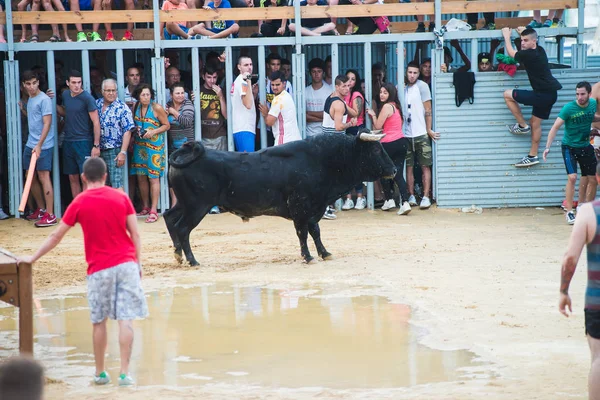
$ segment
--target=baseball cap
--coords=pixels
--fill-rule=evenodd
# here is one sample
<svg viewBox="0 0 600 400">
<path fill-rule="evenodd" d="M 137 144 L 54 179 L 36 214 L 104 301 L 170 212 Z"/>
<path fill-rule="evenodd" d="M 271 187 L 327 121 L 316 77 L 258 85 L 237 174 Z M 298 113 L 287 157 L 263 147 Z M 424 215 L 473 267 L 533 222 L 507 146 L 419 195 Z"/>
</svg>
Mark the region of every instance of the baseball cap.
<svg viewBox="0 0 600 400">
<path fill-rule="evenodd" d="M 484 62 L 488 62 L 493 63 L 492 60 L 491 54 L 487 52 L 482 52 L 478 54 L 478 63 Z"/>
</svg>

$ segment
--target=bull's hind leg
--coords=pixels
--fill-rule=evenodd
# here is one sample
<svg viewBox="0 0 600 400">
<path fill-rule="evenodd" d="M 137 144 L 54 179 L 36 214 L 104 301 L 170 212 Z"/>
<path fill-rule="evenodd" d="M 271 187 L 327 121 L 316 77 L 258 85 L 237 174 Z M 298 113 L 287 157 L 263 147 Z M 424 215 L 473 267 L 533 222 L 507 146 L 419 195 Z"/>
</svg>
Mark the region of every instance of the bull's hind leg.
<svg viewBox="0 0 600 400">
<path fill-rule="evenodd" d="M 181 222 L 178 227 L 177 234 L 179 238 L 183 252 L 187 260 L 191 266 L 197 266 L 199 265 L 192 252 L 189 237 L 191 232 L 201 221 L 213 205 L 205 206 L 202 205 L 188 213 L 184 213 Z"/>
<path fill-rule="evenodd" d="M 177 262 L 180 264 L 183 262 L 182 253 L 182 246 L 178 234 L 178 230 L 177 226 L 181 223 L 181 220 L 183 216 L 183 209 L 178 202 L 177 204 L 166 212 L 163 216 L 175 249 L 174 252 L 174 256 Z"/>
<path fill-rule="evenodd" d="M 308 235 L 308 227 L 306 223 L 302 222 L 294 221 L 296 232 L 300 242 L 301 251 L 301 255 L 304 259 L 307 264 L 314 260 L 310 253 L 308 249 L 307 241 Z"/>
<path fill-rule="evenodd" d="M 308 231 L 313 239 L 319 255 L 323 260 L 331 259 L 332 254 L 327 251 L 324 246 L 321 240 L 320 233 L 320 229 L 318 223 L 314 222 L 308 222 Z"/>
</svg>

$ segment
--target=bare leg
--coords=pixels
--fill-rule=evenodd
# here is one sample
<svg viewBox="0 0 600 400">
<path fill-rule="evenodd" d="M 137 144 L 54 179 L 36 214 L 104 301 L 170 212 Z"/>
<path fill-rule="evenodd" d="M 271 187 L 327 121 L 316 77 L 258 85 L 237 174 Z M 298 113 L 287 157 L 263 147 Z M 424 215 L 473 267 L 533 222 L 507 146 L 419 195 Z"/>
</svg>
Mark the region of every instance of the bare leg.
<svg viewBox="0 0 600 400">
<path fill-rule="evenodd" d="M 410 195 L 414 195 L 414 181 L 415 183 L 414 176 L 414 168 L 411 166 L 406 166 L 406 167 L 407 188 Z M 397 172 L 400 173 L 400 172 L 401 171 Z"/>
<path fill-rule="evenodd" d="M 193 10 L 191 9 L 196 9 L 196 1 L 194 0 L 186 0 L 185 2 L 188 7 L 188 9 Z M 188 21 L 191 26 L 195 25 L 199 22 L 195 21 Z"/>
<path fill-rule="evenodd" d="M 96 377 L 105 370 L 105 364 L 104 364 L 107 345 L 106 319 L 99 323 L 93 325 L 93 342 L 94 352 L 96 371 Z"/>
<path fill-rule="evenodd" d="M 42 7 L 41 4 L 41 0 L 33 0 L 32 7 L 31 5 L 31 10 L 35 12 L 40 11 Z M 38 27 L 39 29 L 39 25 L 35 24 L 33 25 L 31 25 L 32 33 L 32 37 L 33 35 L 37 35 L 39 34 Z"/>
<path fill-rule="evenodd" d="M 31 187 L 30 192 L 35 202 L 36 208 L 44 208 L 44 199 L 41 185 L 40 184 L 37 177 L 34 176 Z"/>
<path fill-rule="evenodd" d="M 507 105 L 509 109 L 521 127 L 528 127 L 527 123 L 524 118 L 519 105 L 514 99 L 512 93 L 512 89 L 504 91 L 504 98 Z"/>
<path fill-rule="evenodd" d="M 65 9 L 63 5 L 60 0 L 55 0 L 52 2 L 57 11 L 65 11 Z M 66 42 L 71 42 L 72 40 L 68 35 L 68 25 L 66 24 L 62 24 L 64 34 L 64 38 Z"/>
<path fill-rule="evenodd" d="M 575 190 L 575 186 L 577 178 L 577 174 L 569 174 L 565 192 L 566 202 L 566 206 L 567 212 L 572 211 L 573 207 L 574 194 Z"/>
<path fill-rule="evenodd" d="M 149 178 L 150 183 L 151 197 L 151 210 L 155 212 L 157 212 L 157 207 L 160 194 L 160 182 L 159 178 Z"/>
<path fill-rule="evenodd" d="M 580 179 L 579 190 L 578 197 L 580 204 L 582 204 L 586 202 L 588 189 L 588 184 L 590 180 L 589 180 L 587 176 L 586 177 L 582 176 Z"/>
<path fill-rule="evenodd" d="M 18 3 L 17 8 L 18 11 L 26 11 L 27 5 L 29 4 L 29 0 L 23 0 Z M 22 42 L 26 41 L 27 37 L 27 25 L 23 24 L 21 26 L 21 37 L 20 41 Z"/>
<path fill-rule="evenodd" d="M 37 174 L 43 190 L 43 195 L 45 202 L 46 207 L 46 211 L 50 214 L 54 214 L 53 203 L 54 199 L 53 198 L 53 190 L 52 183 L 50 177 L 50 171 L 38 171 Z"/>
<path fill-rule="evenodd" d="M 586 202 L 591 202 L 595 200 L 597 193 L 597 185 L 598 185 L 597 181 L 594 176 L 588 176 L 587 195 L 585 199 Z"/>
<path fill-rule="evenodd" d="M 128 10 L 135 10 L 135 5 L 133 0 L 125 0 L 125 9 Z M 133 33 L 134 27 L 134 23 L 127 23 L 127 30 Z"/>
<path fill-rule="evenodd" d="M 128 320 L 118 321 L 119 327 L 119 335 L 120 355 L 121 361 L 120 374 L 128 374 L 130 361 L 132 352 L 132 348 L 134 339 L 134 334 L 133 325 L 132 321 Z"/>
<path fill-rule="evenodd" d="M 237 34 L 239 31 L 239 25 L 235 22 L 232 26 L 216 34 L 211 34 L 213 35 L 209 36 L 212 39 L 225 38 L 231 35 Z"/>
<path fill-rule="evenodd" d="M 82 190 L 80 179 L 80 175 L 78 174 L 72 174 L 70 175 L 69 176 L 69 181 L 73 198 L 74 198 L 79 194 L 83 191 Z"/>
<path fill-rule="evenodd" d="M 149 191 L 149 186 L 148 177 L 144 175 L 137 175 L 138 185 L 139 190 L 142 201 L 143 206 L 144 208 L 148 208 L 150 204 Z"/>
<path fill-rule="evenodd" d="M 431 167 L 429 166 L 422 166 L 422 172 L 423 190 L 424 188 L 423 196 L 428 197 L 430 197 L 431 183 Z"/>
<path fill-rule="evenodd" d="M 93 10 L 96 11 L 101 11 L 102 9 L 102 0 L 93 0 Z M 93 23 L 93 32 L 98 32 L 99 30 L 100 23 Z"/>
<path fill-rule="evenodd" d="M 78 0 L 70 0 L 70 7 L 71 11 L 80 11 L 79 2 Z M 75 24 L 77 32 L 83 32 L 83 28 L 81 23 L 77 23 Z"/>
<path fill-rule="evenodd" d="M 540 142 L 542 134 L 541 124 L 542 120 L 538 117 L 532 116 L 530 120 L 532 138 L 531 139 L 531 146 L 529 156 L 537 156 Z"/>
<path fill-rule="evenodd" d="M 595 339 L 588 335 L 588 341 L 592 357 L 592 361 L 588 384 L 589 394 L 589 400 L 600 400 L 600 339 Z"/>
<path fill-rule="evenodd" d="M 534 10 L 533 13 L 533 19 L 536 21 L 541 23 L 541 11 L 539 10 Z"/>
<path fill-rule="evenodd" d="M 182 30 L 177 23 L 169 22 L 166 25 L 167 32 L 172 35 L 176 35 L 184 38 L 187 39 L 192 35 L 195 33 L 199 33 L 205 36 L 213 35 L 212 34 L 212 32 L 205 30 L 209 33 L 208 34 L 202 33 L 198 31 L 197 27 L 204 24 L 200 23 L 202 24 L 197 25 L 190 29 L 190 33 L 189 35 Z M 194 31 L 194 33 L 191 32 Z"/>
</svg>

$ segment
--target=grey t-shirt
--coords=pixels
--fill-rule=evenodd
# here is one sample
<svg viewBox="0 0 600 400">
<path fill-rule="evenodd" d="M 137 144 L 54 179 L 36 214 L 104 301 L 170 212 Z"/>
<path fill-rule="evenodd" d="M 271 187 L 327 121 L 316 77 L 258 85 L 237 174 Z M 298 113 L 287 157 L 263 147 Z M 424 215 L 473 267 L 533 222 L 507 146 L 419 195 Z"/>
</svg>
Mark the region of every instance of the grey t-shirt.
<svg viewBox="0 0 600 400">
<path fill-rule="evenodd" d="M 65 90 L 62 95 L 63 103 L 66 112 L 65 125 L 64 129 L 65 133 L 64 140 L 69 141 L 74 141 L 93 140 L 93 126 L 88 112 L 97 111 L 95 100 L 89 92 L 85 91 L 74 97 L 72 96 L 70 90 Z"/>
<path fill-rule="evenodd" d="M 52 115 L 52 101 L 45 93 L 40 91 L 39 94 L 34 97 L 29 98 L 27 102 L 27 116 L 29 133 L 26 146 L 32 149 L 38 144 L 41 138 L 43 127 L 43 117 L 47 115 Z M 42 146 L 42 150 L 46 150 L 52 148 L 54 145 L 55 132 L 53 124 L 51 124 L 48 134 Z"/>
</svg>

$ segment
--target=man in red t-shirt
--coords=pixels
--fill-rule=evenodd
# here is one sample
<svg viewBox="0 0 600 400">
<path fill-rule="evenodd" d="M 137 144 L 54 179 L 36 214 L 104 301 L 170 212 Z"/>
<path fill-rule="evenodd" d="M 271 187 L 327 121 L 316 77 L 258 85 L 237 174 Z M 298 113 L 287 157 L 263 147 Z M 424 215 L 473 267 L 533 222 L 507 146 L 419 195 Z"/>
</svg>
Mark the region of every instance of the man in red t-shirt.
<svg viewBox="0 0 600 400">
<path fill-rule="evenodd" d="M 85 253 L 87 264 L 88 299 L 93 327 L 93 340 L 96 370 L 94 382 L 100 385 L 109 384 L 110 378 L 104 367 L 104 357 L 107 345 L 107 335 L 106 326 L 107 318 L 118 320 L 121 363 L 119 385 L 124 386 L 133 385 L 133 380 L 128 373 L 134 335 L 132 323 L 133 319 L 146 317 L 148 312 L 143 290 L 141 286 L 141 268 L 140 259 L 141 243 L 137 228 L 137 221 L 135 211 L 129 198 L 121 191 L 105 186 L 107 170 L 105 162 L 99 157 L 87 159 L 83 166 L 83 179 L 87 186 L 87 190 L 78 195 L 67 209 L 58 227 L 46 240 L 33 256 L 19 258 L 18 262 L 34 263 L 57 246 L 65 235 L 76 223 L 80 223 L 84 234 Z"/>
</svg>

